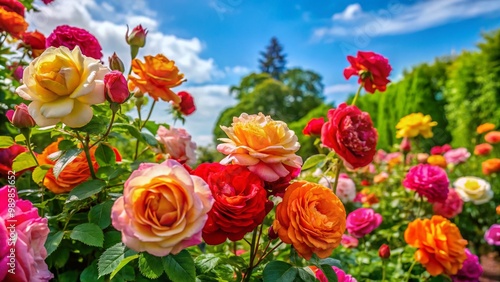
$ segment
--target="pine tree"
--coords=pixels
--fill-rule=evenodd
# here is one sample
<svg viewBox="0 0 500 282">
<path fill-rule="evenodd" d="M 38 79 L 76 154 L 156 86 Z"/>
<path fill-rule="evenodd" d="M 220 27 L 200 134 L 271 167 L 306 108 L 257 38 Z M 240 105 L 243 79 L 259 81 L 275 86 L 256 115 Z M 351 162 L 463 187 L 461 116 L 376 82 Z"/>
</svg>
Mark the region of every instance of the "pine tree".
<svg viewBox="0 0 500 282">
<path fill-rule="evenodd" d="M 286 67 L 286 54 L 283 54 L 283 47 L 279 43 L 277 38 L 273 37 L 269 46 L 266 47 L 266 52 L 259 52 L 263 58 L 259 60 L 259 66 L 260 70 L 264 73 L 269 73 L 273 78 L 278 80 L 281 74 L 285 71 Z"/>
</svg>

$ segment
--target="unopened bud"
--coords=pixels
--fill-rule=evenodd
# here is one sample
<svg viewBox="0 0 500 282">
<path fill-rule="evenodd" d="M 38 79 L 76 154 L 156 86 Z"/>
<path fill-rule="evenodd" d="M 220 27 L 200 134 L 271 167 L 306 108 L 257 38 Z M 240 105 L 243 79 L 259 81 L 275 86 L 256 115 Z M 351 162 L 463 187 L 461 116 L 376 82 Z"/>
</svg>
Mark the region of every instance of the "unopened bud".
<svg viewBox="0 0 500 282">
<path fill-rule="evenodd" d="M 379 250 L 378 254 L 380 258 L 384 259 L 388 259 L 390 256 L 390 249 L 388 245 L 386 244 L 382 244 Z"/>
<path fill-rule="evenodd" d="M 129 97 L 130 95 L 128 88 L 126 79 L 120 71 L 114 70 L 104 76 L 105 93 L 107 101 L 120 104 L 124 103 Z"/>
<path fill-rule="evenodd" d="M 411 143 L 408 137 L 404 137 L 400 145 L 400 149 L 401 151 L 406 153 L 411 151 Z"/>
<path fill-rule="evenodd" d="M 274 239 L 278 238 L 278 234 L 274 231 L 273 226 L 270 226 L 269 230 L 268 231 L 268 235 L 270 240 L 274 240 Z"/>
<path fill-rule="evenodd" d="M 146 36 L 148 31 L 141 26 L 143 25 L 138 25 L 132 30 L 130 34 L 129 34 L 128 30 L 128 26 L 127 29 L 126 40 L 129 45 L 132 46 L 141 48 L 145 46 L 146 40 Z"/>
<path fill-rule="evenodd" d="M 8 110 L 6 114 L 6 116 L 11 123 L 16 127 L 21 129 L 24 128 L 29 128 L 33 127 L 37 124 L 36 123 L 29 113 L 28 108 L 28 106 L 22 103 L 20 105 L 16 105 L 14 110 Z"/>
<path fill-rule="evenodd" d="M 121 59 L 117 56 L 116 51 L 112 56 L 108 58 L 109 62 L 109 66 L 111 70 L 115 70 L 119 71 L 123 73 L 125 70 L 124 64 L 123 63 Z"/>
</svg>

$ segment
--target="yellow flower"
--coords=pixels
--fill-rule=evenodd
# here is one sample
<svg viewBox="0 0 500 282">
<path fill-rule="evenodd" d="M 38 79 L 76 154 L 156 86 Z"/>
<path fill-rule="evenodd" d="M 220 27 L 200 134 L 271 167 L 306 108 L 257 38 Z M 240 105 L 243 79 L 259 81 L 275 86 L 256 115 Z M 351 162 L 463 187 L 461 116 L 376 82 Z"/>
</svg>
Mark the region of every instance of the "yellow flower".
<svg viewBox="0 0 500 282">
<path fill-rule="evenodd" d="M 264 116 L 261 112 L 257 115 L 249 115 L 245 113 L 233 118 L 232 127 L 221 126 L 222 130 L 227 134 L 229 138 L 221 138 L 220 140 L 225 143 L 217 145 L 217 150 L 228 156 L 220 162 L 224 164 L 232 163 L 247 166 L 253 172 L 259 175 L 264 181 L 271 182 L 275 181 L 290 174 L 293 170 L 301 168 L 302 162 L 302 158 L 294 153 L 300 148 L 297 137 L 293 131 L 288 128 L 287 124 L 281 121 L 275 121 L 269 116 Z"/>
<path fill-rule="evenodd" d="M 431 138 L 433 135 L 432 131 L 432 127 L 437 125 L 437 122 L 433 121 L 430 115 L 425 115 L 425 116 L 421 113 L 413 113 L 406 116 L 400 119 L 400 120 L 396 126 L 398 130 L 396 134 L 396 138 L 400 138 L 405 137 L 409 138 L 414 137 L 421 135 L 425 138 Z"/>
<path fill-rule="evenodd" d="M 134 75 L 128 76 L 132 84 L 128 86 L 135 86 L 143 93 L 148 93 L 157 102 L 159 98 L 167 102 L 171 102 L 178 105 L 182 99 L 169 88 L 177 87 L 185 81 L 184 74 L 180 73 L 174 61 L 170 60 L 162 54 L 159 54 L 155 56 L 145 56 L 145 61 L 144 63 L 138 59 L 134 59 L 132 62 L 132 68 Z"/>
<path fill-rule="evenodd" d="M 30 63 L 23 73 L 23 85 L 17 88 L 16 93 L 24 99 L 33 101 L 29 104 L 29 113 L 40 127 L 54 125 L 61 121 L 69 127 L 82 127 L 92 120 L 93 112 L 91 105 L 105 102 L 103 77 L 109 70 L 100 61 L 93 58 L 84 56 L 77 45 L 71 52 L 67 47 L 62 46 L 57 48 L 51 47 Z"/>
<path fill-rule="evenodd" d="M 447 163 L 445 157 L 441 155 L 432 155 L 428 157 L 427 162 L 428 164 L 438 166 L 445 169 L 447 168 Z"/>
</svg>

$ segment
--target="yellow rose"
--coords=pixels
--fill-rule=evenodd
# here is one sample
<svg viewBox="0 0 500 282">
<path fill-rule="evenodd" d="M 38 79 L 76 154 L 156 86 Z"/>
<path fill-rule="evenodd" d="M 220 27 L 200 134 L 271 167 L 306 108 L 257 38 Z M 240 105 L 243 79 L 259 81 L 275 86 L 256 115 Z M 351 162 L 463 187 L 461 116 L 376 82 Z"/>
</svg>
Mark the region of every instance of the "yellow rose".
<svg viewBox="0 0 500 282">
<path fill-rule="evenodd" d="M 396 134 L 396 138 L 400 138 L 405 137 L 409 138 L 414 137 L 421 135 L 425 138 L 431 138 L 433 135 L 432 131 L 432 127 L 437 125 L 437 122 L 433 121 L 430 115 L 425 115 L 425 116 L 421 113 L 413 113 L 406 116 L 400 119 L 400 120 L 396 126 L 398 130 Z"/>
<path fill-rule="evenodd" d="M 57 48 L 50 47 L 41 55 L 32 61 L 23 74 L 23 85 L 17 88 L 16 93 L 24 99 L 33 101 L 29 104 L 29 112 L 39 126 L 49 126 L 62 122 L 70 127 L 81 127 L 89 123 L 93 115 L 92 105 L 105 102 L 103 77 L 109 70 L 100 61 L 93 58 L 84 56 L 78 46 L 71 51 L 66 47 L 62 46 Z"/>
</svg>

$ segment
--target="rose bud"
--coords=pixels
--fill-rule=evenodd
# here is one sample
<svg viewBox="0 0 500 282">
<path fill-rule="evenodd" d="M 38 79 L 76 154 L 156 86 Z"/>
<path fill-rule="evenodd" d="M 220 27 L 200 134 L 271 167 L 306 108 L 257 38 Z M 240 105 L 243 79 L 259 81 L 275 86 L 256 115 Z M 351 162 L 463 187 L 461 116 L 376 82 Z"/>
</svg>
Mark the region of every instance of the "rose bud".
<svg viewBox="0 0 500 282">
<path fill-rule="evenodd" d="M 379 250 L 378 254 L 380 258 L 384 259 L 388 259 L 390 256 L 390 249 L 388 245 L 386 244 L 382 244 Z"/>
<path fill-rule="evenodd" d="M 411 144 L 410 140 L 406 137 L 404 137 L 400 145 L 400 148 L 402 152 L 410 152 L 411 150 Z"/>
<path fill-rule="evenodd" d="M 306 126 L 302 131 L 304 135 L 309 136 L 320 136 L 321 134 L 321 130 L 324 123 L 325 123 L 324 118 L 320 117 L 321 118 L 314 118 L 309 121 Z"/>
<path fill-rule="evenodd" d="M 14 110 L 8 110 L 6 114 L 6 116 L 8 119 L 15 127 L 20 128 L 30 128 L 35 126 L 36 124 L 34 120 L 29 113 L 28 108 L 28 106 L 22 103 L 20 105 L 16 105 Z"/>
<path fill-rule="evenodd" d="M 126 40 L 129 45 L 141 48 L 145 46 L 146 40 L 146 36 L 148 32 L 146 28 L 145 30 L 142 26 L 143 25 L 139 25 L 134 28 L 130 34 L 129 33 L 127 28 Z"/>
<path fill-rule="evenodd" d="M 268 235 L 270 240 L 274 240 L 274 239 L 278 238 L 278 234 L 275 231 L 272 225 L 271 225 L 268 231 Z"/>
<path fill-rule="evenodd" d="M 22 78 L 23 78 L 24 68 L 21 66 L 15 66 L 15 68 L 12 74 L 14 78 L 15 79 L 20 82 L 21 82 Z"/>
<path fill-rule="evenodd" d="M 116 70 L 114 70 L 104 76 L 105 93 L 107 101 L 120 104 L 124 103 L 128 98 L 130 94 L 128 90 L 127 82 L 125 78 L 122 73 Z"/>
<path fill-rule="evenodd" d="M 179 97 L 180 95 L 181 101 L 178 107 L 179 111 L 184 115 L 189 115 L 193 113 L 196 109 L 192 95 L 187 92 L 183 91 L 179 92 L 178 95 Z"/>
<path fill-rule="evenodd" d="M 117 56 L 116 52 L 115 51 L 111 57 L 108 57 L 109 62 L 109 66 L 111 70 L 114 70 L 119 71 L 123 73 L 125 70 L 124 64 L 121 59 Z"/>
</svg>

